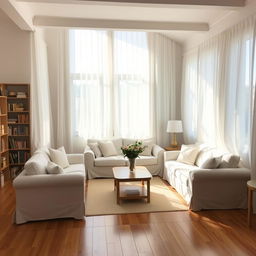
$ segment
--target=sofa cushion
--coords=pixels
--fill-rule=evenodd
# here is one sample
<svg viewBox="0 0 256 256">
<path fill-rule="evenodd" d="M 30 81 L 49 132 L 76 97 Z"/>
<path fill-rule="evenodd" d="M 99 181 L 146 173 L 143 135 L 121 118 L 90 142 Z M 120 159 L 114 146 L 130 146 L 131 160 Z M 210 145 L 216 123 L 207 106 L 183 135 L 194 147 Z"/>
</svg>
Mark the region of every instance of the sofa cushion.
<svg viewBox="0 0 256 256">
<path fill-rule="evenodd" d="M 71 164 L 73 165 L 69 165 L 69 167 L 65 168 L 64 171 L 65 174 L 74 173 L 79 173 L 83 174 L 85 173 L 85 169 L 84 164 Z"/>
<path fill-rule="evenodd" d="M 126 161 L 128 161 L 124 158 L 125 157 L 120 155 L 118 156 L 102 157 L 96 158 L 95 161 L 95 166 L 99 166 L 97 167 L 104 166 L 124 166 L 126 165 Z"/>
<path fill-rule="evenodd" d="M 46 169 L 48 174 L 59 174 L 63 173 L 63 169 L 62 167 L 58 165 L 53 162 L 49 161 Z"/>
<path fill-rule="evenodd" d="M 240 160 L 240 157 L 239 156 L 228 153 L 222 156 L 221 162 L 219 166 L 219 168 L 237 168 L 239 164 Z"/>
<path fill-rule="evenodd" d="M 114 138 L 110 139 L 89 139 L 88 138 L 87 143 L 90 148 L 90 145 L 88 144 L 93 143 L 99 143 L 101 140 L 101 142 L 112 141 L 116 149 L 118 155 L 121 155 L 122 153 L 121 149 L 122 145 L 122 139 L 120 138 Z"/>
<path fill-rule="evenodd" d="M 55 163 L 63 168 L 65 168 L 69 166 L 69 164 L 66 153 L 64 147 L 61 147 L 57 149 L 51 149 L 51 148 L 49 149 L 51 161 Z"/>
<path fill-rule="evenodd" d="M 102 157 L 102 153 L 97 142 L 93 143 L 88 143 L 88 145 L 90 148 L 94 153 L 96 158 L 98 157 Z"/>
<path fill-rule="evenodd" d="M 50 160 L 48 155 L 45 153 L 36 151 L 28 161 L 26 162 L 24 167 L 26 176 L 27 175 L 31 175 L 46 174 L 46 168 L 49 160 Z"/>
<path fill-rule="evenodd" d="M 115 156 L 117 155 L 117 151 L 112 141 L 99 141 L 98 144 L 99 142 L 99 147 L 104 157 Z"/>
<path fill-rule="evenodd" d="M 141 156 L 152 156 L 152 149 L 154 145 L 153 141 L 151 140 L 143 140 L 142 143 L 143 147 L 144 145 L 145 147 L 144 151 L 139 155 Z"/>
<path fill-rule="evenodd" d="M 139 158 L 136 158 L 136 165 L 143 165 L 147 166 L 152 165 L 156 165 L 157 163 L 157 157 L 153 156 L 141 156 L 141 154 Z"/>
<path fill-rule="evenodd" d="M 198 146 L 194 145 L 182 145 L 180 153 L 178 156 L 177 161 L 180 162 L 191 165 L 195 165 L 194 164 L 199 152 L 199 150 Z"/>
<path fill-rule="evenodd" d="M 214 161 L 213 158 L 217 158 L 214 160 L 218 160 L 219 161 L 218 166 L 220 163 L 221 158 L 223 154 L 223 153 L 215 148 L 206 147 L 201 150 L 200 151 L 197 157 L 195 164 L 198 166 L 203 168 L 202 166 L 208 162 L 208 165 L 211 161 L 210 160 L 211 158 L 213 162 Z M 217 168 L 217 165 L 216 167 L 213 168 Z"/>
<path fill-rule="evenodd" d="M 204 161 L 199 167 L 203 169 L 215 169 L 220 165 L 222 157 L 221 156 L 219 157 L 211 157 Z"/>
</svg>

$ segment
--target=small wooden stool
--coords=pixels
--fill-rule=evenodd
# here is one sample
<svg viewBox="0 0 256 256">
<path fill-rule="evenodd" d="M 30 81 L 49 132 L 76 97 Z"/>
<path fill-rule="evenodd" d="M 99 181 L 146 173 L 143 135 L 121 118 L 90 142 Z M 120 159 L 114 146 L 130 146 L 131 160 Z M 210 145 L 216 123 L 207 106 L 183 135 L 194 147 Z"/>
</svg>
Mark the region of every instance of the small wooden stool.
<svg viewBox="0 0 256 256">
<path fill-rule="evenodd" d="M 248 194 L 248 225 L 250 228 L 251 224 L 251 219 L 253 212 L 253 192 L 256 191 L 256 180 L 250 180 L 247 182 Z"/>
</svg>

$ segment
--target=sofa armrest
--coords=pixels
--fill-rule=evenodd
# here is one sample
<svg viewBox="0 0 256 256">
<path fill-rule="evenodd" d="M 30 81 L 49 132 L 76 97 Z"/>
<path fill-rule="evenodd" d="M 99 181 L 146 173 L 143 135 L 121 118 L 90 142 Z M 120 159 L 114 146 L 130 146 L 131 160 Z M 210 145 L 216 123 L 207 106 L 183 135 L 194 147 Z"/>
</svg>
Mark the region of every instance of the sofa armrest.
<svg viewBox="0 0 256 256">
<path fill-rule="evenodd" d="M 93 151 L 88 147 L 86 147 L 84 153 L 84 162 L 85 168 L 86 170 L 91 169 L 92 169 L 94 165 L 95 155 Z"/>
<path fill-rule="evenodd" d="M 177 160 L 178 156 L 180 152 L 181 151 L 165 151 L 164 154 L 164 162 L 171 160 Z"/>
<path fill-rule="evenodd" d="M 69 164 L 83 164 L 84 162 L 84 154 L 67 154 L 67 159 L 68 157 Z"/>
<path fill-rule="evenodd" d="M 160 154 L 164 152 L 164 149 L 157 145 L 154 145 L 152 149 L 152 152 L 153 156 L 157 157 L 158 158 Z"/>
<path fill-rule="evenodd" d="M 54 187 L 75 186 L 79 186 L 84 185 L 84 178 L 85 178 L 84 174 L 80 173 L 58 174 L 53 174 L 31 175 L 25 175 L 25 169 L 21 174 L 17 176 L 13 182 L 13 186 L 17 189 L 35 188 L 42 187 Z"/>
</svg>

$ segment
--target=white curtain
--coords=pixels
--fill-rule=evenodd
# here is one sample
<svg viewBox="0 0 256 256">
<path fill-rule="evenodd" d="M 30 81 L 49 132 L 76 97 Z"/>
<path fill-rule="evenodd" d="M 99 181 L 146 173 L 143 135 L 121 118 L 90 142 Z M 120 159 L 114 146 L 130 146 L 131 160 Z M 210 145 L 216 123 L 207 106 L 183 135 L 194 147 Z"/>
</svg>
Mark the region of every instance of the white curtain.
<svg viewBox="0 0 256 256">
<path fill-rule="evenodd" d="M 169 136 L 166 132 L 167 120 L 176 118 L 176 99 L 177 93 L 175 88 L 179 85 L 181 51 L 178 45 L 171 40 L 159 34 L 148 34 L 144 32 L 112 31 L 71 30 L 69 34 L 70 68 L 70 81 L 72 100 L 72 111 L 73 135 L 77 138 L 99 138 L 114 137 L 141 138 L 156 137 L 157 143 L 164 146 L 169 144 Z"/>
<path fill-rule="evenodd" d="M 152 117 L 150 92 L 149 77 L 149 52 L 148 48 L 147 33 L 142 32 L 115 31 L 113 34 L 113 57 L 114 63 L 113 67 L 114 79 L 114 86 L 115 104 L 113 109 L 115 114 L 114 118 L 115 128 L 115 135 L 128 138 L 145 138 L 152 137 L 153 133 L 151 123 Z"/>
<path fill-rule="evenodd" d="M 170 145 L 170 139 L 169 135 L 166 131 L 168 120 L 175 119 L 180 119 L 179 112 L 180 111 L 178 106 L 180 94 L 181 61 L 181 49 L 179 45 L 163 35 L 156 33 L 149 33 L 150 65 L 150 74 L 151 96 L 151 102 L 152 100 L 151 109 L 152 117 L 151 122 L 153 133 L 156 138 L 157 143 L 162 146 Z"/>
<path fill-rule="evenodd" d="M 46 45 L 43 38 L 42 31 L 37 30 L 31 34 L 31 142 L 32 152 L 38 148 L 46 146 L 51 146 L 52 137 L 51 136 L 51 118 L 49 94 L 48 68 L 47 61 L 47 52 Z"/>
<path fill-rule="evenodd" d="M 256 26 L 255 17 L 252 17 L 247 20 L 239 24 L 204 43 L 191 53 L 185 55 L 184 62 L 184 72 L 182 96 L 182 113 L 185 137 L 187 143 L 198 141 L 205 142 L 228 150 L 241 156 L 245 164 L 252 167 L 255 173 L 255 164 L 252 155 L 255 151 L 252 137 L 255 138 L 255 121 L 253 121 L 254 111 L 254 102 L 256 69 L 255 62 L 255 30 Z"/>
</svg>

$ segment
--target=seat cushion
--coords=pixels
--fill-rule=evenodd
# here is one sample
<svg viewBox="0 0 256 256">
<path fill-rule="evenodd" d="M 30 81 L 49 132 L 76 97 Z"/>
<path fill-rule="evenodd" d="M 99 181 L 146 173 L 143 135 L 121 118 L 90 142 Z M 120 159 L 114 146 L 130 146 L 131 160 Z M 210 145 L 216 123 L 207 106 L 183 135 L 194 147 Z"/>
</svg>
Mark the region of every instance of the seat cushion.
<svg viewBox="0 0 256 256">
<path fill-rule="evenodd" d="M 157 157 L 153 156 L 141 156 L 138 158 L 136 158 L 136 165 L 147 165 L 145 166 L 152 165 L 156 165 L 157 163 Z"/>
<path fill-rule="evenodd" d="M 104 166 L 123 166 L 127 165 L 126 162 L 127 160 L 123 157 L 125 156 L 118 155 L 120 156 L 101 157 L 95 159 L 95 166 L 99 166 L 97 167 Z"/>
<path fill-rule="evenodd" d="M 83 174 L 85 173 L 85 169 L 84 164 L 70 164 L 68 167 L 63 169 L 64 173 L 67 174 L 72 173 L 76 173 L 78 172 Z"/>
</svg>

